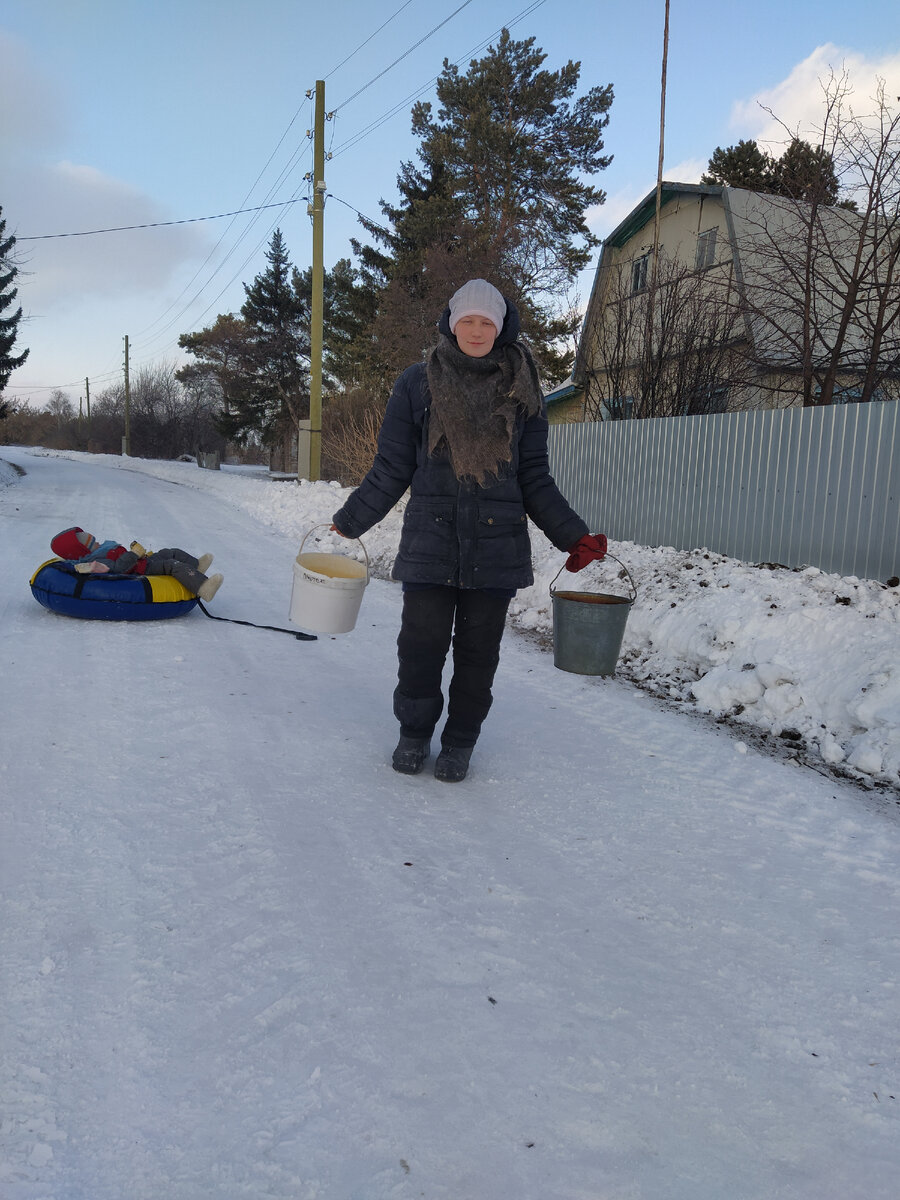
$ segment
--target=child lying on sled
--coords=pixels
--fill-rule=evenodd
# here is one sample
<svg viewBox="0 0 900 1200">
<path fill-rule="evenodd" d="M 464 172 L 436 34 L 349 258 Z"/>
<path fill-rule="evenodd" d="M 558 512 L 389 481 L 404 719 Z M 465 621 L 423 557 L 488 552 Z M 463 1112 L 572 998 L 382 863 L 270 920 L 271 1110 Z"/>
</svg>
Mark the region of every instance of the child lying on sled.
<svg viewBox="0 0 900 1200">
<path fill-rule="evenodd" d="M 133 541 L 129 550 L 114 541 L 100 542 L 91 534 L 78 527 L 72 527 L 57 534 L 51 541 L 51 549 L 59 557 L 73 562 L 78 573 L 153 575 L 170 575 L 191 592 L 207 602 L 211 601 L 223 581 L 223 574 L 216 574 L 209 577 L 205 574 L 214 559 L 211 553 L 202 555 L 199 559 L 178 548 L 168 548 L 149 553 L 139 542 Z"/>
</svg>

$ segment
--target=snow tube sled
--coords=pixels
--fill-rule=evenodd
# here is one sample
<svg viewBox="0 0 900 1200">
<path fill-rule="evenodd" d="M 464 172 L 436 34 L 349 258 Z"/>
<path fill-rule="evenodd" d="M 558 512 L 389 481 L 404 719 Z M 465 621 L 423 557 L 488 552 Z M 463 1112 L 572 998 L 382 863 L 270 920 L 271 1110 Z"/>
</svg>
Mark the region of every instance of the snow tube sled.
<svg viewBox="0 0 900 1200">
<path fill-rule="evenodd" d="M 111 620 L 152 620 L 176 617 L 192 611 L 199 599 L 171 576 L 152 576 L 76 573 L 73 562 L 53 558 L 38 568 L 30 582 L 33 595 L 44 607 L 63 615 L 88 619 Z"/>
</svg>

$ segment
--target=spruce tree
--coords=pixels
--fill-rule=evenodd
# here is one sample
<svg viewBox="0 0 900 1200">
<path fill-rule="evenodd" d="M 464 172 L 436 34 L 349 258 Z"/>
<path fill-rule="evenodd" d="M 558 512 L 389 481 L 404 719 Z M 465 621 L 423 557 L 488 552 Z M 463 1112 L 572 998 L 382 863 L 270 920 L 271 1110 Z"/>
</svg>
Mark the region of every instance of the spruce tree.
<svg viewBox="0 0 900 1200">
<path fill-rule="evenodd" d="M 348 257 L 338 260 L 331 270 L 325 270 L 323 278 L 323 368 L 325 382 L 329 385 L 354 383 L 359 376 L 360 362 L 357 347 L 364 329 L 371 323 L 374 315 L 373 292 L 368 288 L 360 285 L 361 272 L 353 267 Z M 292 273 L 292 285 L 300 310 L 301 327 L 308 333 L 311 325 L 312 291 L 312 267 L 300 271 L 295 267 Z"/>
<path fill-rule="evenodd" d="M 267 445 L 288 437 L 309 414 L 309 335 L 302 323 L 302 308 L 292 283 L 292 268 L 281 231 L 276 228 L 266 253 L 268 267 L 249 284 L 244 284 L 246 299 L 241 309 L 241 316 L 247 328 L 245 359 L 248 387 L 232 409 L 229 422 L 235 437 L 242 431 L 257 431 Z"/>
<path fill-rule="evenodd" d="M 3 392 L 13 371 L 22 365 L 27 359 L 30 350 L 26 349 L 16 355 L 13 351 L 22 314 L 21 306 L 10 312 L 17 296 L 17 289 L 12 286 L 19 269 L 10 261 L 16 242 L 15 236 L 5 236 L 6 223 L 2 216 L 2 207 L 0 207 L 0 397 Z"/>
</svg>

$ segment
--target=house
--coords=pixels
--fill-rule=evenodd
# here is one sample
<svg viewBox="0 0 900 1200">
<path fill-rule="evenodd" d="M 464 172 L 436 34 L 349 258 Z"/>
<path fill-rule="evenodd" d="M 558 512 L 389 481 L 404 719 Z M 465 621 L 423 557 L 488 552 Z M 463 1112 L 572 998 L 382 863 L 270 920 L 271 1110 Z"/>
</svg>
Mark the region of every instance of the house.
<svg viewBox="0 0 900 1200">
<path fill-rule="evenodd" d="M 896 247 L 884 249 L 858 213 L 724 186 L 662 183 L 657 234 L 657 192 L 654 188 L 603 243 L 571 379 L 548 398 L 552 420 L 663 416 L 884 398 L 896 394 L 900 365 L 900 322 L 894 309 L 877 300 L 895 290 Z"/>
<path fill-rule="evenodd" d="M 570 376 L 565 382 L 545 395 L 549 423 L 565 423 L 583 419 L 584 405 L 584 389 L 583 385 L 575 381 L 574 376 Z"/>
</svg>

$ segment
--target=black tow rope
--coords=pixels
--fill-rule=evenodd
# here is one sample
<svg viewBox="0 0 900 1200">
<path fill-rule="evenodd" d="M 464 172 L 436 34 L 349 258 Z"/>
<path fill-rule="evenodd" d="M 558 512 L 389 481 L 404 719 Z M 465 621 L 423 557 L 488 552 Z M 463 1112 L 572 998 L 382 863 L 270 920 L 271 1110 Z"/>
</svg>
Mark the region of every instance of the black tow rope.
<svg viewBox="0 0 900 1200">
<path fill-rule="evenodd" d="M 215 616 L 206 609 L 202 601 L 198 598 L 197 603 L 202 612 L 211 619 L 216 620 L 277 632 L 282 632 L 290 635 L 301 641 L 313 641 L 318 639 L 316 635 L 285 628 L 261 625 L 248 621 Z"/>
</svg>

